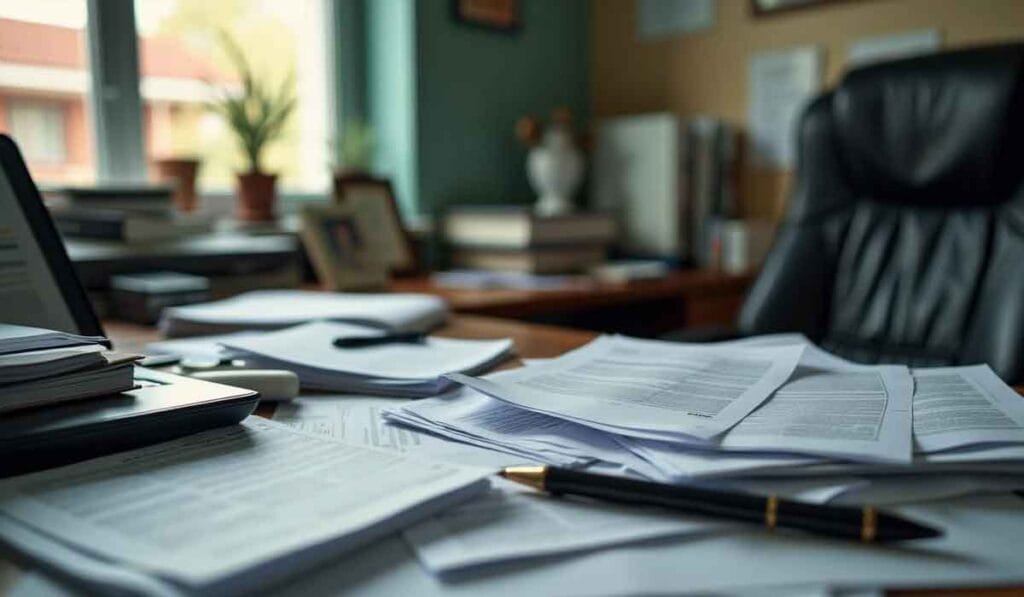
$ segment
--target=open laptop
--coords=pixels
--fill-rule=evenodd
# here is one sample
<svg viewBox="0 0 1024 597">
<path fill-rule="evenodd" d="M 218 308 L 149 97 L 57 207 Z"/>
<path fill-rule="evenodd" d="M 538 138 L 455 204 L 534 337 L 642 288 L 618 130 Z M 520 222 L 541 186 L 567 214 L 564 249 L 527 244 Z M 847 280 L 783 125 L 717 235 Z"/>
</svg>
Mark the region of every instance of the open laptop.
<svg viewBox="0 0 1024 597">
<path fill-rule="evenodd" d="M 138 367 L 135 376 L 141 388 L 107 397 L 0 415 L 0 477 L 58 465 L 170 439 L 215 427 L 234 424 L 251 414 L 258 402 L 257 393 L 247 390 L 178 376 Z M 67 255 L 48 212 L 13 140 L 0 134 L 0 322 L 54 329 L 85 335 L 103 335 L 103 330 Z M 0 401 L 5 393 L 0 385 Z"/>
</svg>

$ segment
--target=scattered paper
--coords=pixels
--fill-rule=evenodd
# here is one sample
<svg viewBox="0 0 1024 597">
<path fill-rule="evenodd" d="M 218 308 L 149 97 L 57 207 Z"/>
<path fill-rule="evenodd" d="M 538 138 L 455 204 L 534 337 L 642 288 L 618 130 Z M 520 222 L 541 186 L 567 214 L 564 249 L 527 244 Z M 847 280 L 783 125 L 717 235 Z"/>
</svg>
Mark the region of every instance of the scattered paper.
<svg viewBox="0 0 1024 597">
<path fill-rule="evenodd" d="M 721 448 L 788 452 L 835 457 L 850 460 L 910 463 L 913 457 L 911 404 L 913 391 L 913 381 L 907 368 L 902 366 L 880 366 L 868 369 L 840 372 L 798 367 L 796 373 L 761 406 L 725 434 L 721 441 Z"/>
<path fill-rule="evenodd" d="M 162 444 L 0 482 L 0 513 L 72 546 L 191 587 L 202 587 L 214 593 L 221 582 L 234 586 L 256 586 L 273 578 L 294 573 L 296 567 L 322 562 L 374 536 L 380 536 L 484 490 L 486 471 L 351 446 L 252 417 L 241 425 L 212 430 Z"/>
<path fill-rule="evenodd" d="M 639 438 L 686 442 L 706 441 L 737 424 L 790 377 L 804 347 L 794 346 L 719 350 L 688 345 L 613 337 L 601 337 L 582 348 L 550 362 L 514 370 L 500 382 L 452 374 L 449 378 L 519 407 L 572 421 L 608 432 Z"/>
<path fill-rule="evenodd" d="M 569 467 L 580 467 L 600 461 L 618 466 L 650 478 L 664 479 L 650 464 L 626 450 L 610 435 L 588 427 L 540 413 L 515 407 L 470 388 L 462 388 L 442 396 L 408 403 L 385 412 L 385 416 L 390 420 L 450 439 L 526 457 L 530 461 Z M 501 372 L 489 377 L 499 380 L 509 376 L 511 372 Z"/>
<path fill-rule="evenodd" d="M 434 516 L 404 531 L 403 536 L 426 568 L 437 574 L 475 566 L 594 550 L 661 537 L 693 536 L 727 530 L 731 525 L 720 521 L 656 509 L 571 499 L 561 499 L 511 487 L 509 483 L 498 480 L 490 492 L 483 496 Z"/>
<path fill-rule="evenodd" d="M 273 420 L 303 431 L 324 435 L 349 444 L 467 465 L 492 467 L 495 471 L 504 466 L 534 463 L 535 459 L 453 441 L 405 427 L 389 424 L 383 417 L 384 410 L 393 409 L 405 401 L 401 399 L 345 395 L 339 396 L 323 395 L 309 398 L 298 398 L 292 402 L 278 405 L 273 415 Z"/>
<path fill-rule="evenodd" d="M 978 366 L 913 369 L 916 386 L 913 405 L 914 415 L 914 438 L 919 452 L 927 453 L 979 444 L 1024 443 L 1024 399 L 997 377 L 987 365 Z"/>
</svg>

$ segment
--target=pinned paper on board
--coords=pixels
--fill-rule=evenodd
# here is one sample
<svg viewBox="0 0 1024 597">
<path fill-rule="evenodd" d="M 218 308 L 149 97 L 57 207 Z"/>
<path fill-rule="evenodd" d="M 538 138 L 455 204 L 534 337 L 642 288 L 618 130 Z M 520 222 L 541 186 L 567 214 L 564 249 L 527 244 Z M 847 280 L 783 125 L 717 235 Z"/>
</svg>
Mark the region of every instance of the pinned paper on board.
<svg viewBox="0 0 1024 597">
<path fill-rule="evenodd" d="M 823 52 L 820 46 L 802 46 L 790 49 L 761 52 L 752 55 L 749 64 L 749 90 L 748 117 L 753 163 L 757 166 L 787 169 L 794 165 L 796 156 L 796 127 L 802 110 L 820 88 L 822 77 Z"/>
</svg>

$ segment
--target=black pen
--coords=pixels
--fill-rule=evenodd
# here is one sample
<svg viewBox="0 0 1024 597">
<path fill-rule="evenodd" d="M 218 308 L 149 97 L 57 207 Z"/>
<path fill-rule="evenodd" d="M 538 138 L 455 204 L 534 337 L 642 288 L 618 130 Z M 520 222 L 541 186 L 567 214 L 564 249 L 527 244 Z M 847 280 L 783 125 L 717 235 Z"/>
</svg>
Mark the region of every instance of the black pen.
<svg viewBox="0 0 1024 597">
<path fill-rule="evenodd" d="M 565 494 L 576 495 L 623 503 L 658 506 L 695 514 L 762 524 L 770 530 L 777 528 L 791 528 L 827 536 L 859 540 L 866 543 L 880 543 L 937 537 L 943 535 L 940 530 L 918 524 L 906 519 L 877 511 L 873 506 L 849 507 L 819 505 L 778 498 L 774 495 L 762 496 L 746 493 L 680 486 L 588 473 L 548 466 L 506 467 L 500 474 L 506 478 L 556 495 Z"/>
<path fill-rule="evenodd" d="M 426 334 L 420 333 L 396 333 L 376 336 L 346 336 L 338 337 L 333 340 L 333 346 L 340 348 L 356 348 L 369 347 L 393 343 L 420 343 L 424 342 L 426 338 Z"/>
</svg>

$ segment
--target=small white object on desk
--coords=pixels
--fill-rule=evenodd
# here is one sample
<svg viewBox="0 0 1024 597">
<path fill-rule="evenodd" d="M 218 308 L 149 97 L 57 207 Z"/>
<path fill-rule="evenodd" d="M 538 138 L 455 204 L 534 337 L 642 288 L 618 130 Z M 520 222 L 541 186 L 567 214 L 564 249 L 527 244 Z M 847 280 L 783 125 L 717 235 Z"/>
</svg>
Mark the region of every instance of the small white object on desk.
<svg viewBox="0 0 1024 597">
<path fill-rule="evenodd" d="M 203 380 L 247 389 L 259 392 L 261 402 L 278 402 L 292 400 L 298 396 L 300 384 L 298 376 L 294 372 L 283 370 L 253 370 L 234 368 L 192 372 L 188 376 Z"/>
</svg>

